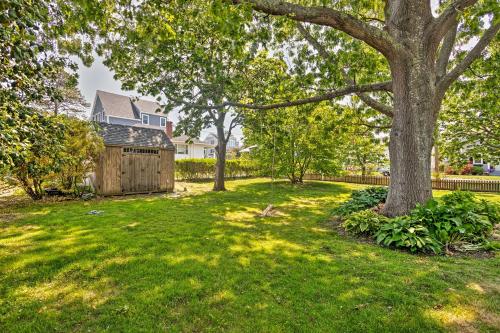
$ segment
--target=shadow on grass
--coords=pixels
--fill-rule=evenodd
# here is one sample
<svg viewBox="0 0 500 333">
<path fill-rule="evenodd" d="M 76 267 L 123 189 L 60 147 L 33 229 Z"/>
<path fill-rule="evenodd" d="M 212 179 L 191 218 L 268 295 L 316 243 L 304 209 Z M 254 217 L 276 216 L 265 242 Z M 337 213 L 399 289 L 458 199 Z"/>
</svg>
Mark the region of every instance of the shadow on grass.
<svg viewBox="0 0 500 333">
<path fill-rule="evenodd" d="M 229 191 L 221 193 L 212 192 L 180 198 L 147 197 L 79 203 L 54 204 L 26 209 L 23 220 L 10 222 L 0 229 L 0 327 L 5 331 L 103 331 L 329 331 L 344 332 L 367 331 L 426 331 L 492 329 L 498 324 L 498 259 L 482 260 L 414 256 L 366 244 L 353 243 L 337 236 L 325 223 L 334 207 L 341 201 L 347 199 L 354 186 L 319 182 L 293 187 L 283 182 L 271 183 L 262 179 L 229 182 Z M 277 207 L 278 217 L 260 218 L 255 216 L 270 203 Z M 90 209 L 103 210 L 103 215 L 86 215 Z"/>
</svg>

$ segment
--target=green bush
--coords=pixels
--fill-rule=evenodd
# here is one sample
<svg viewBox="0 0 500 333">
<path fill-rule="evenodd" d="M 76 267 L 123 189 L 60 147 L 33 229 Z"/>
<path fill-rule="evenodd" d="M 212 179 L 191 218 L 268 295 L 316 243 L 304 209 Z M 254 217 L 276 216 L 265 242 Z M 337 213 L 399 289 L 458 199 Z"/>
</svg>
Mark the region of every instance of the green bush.
<svg viewBox="0 0 500 333">
<path fill-rule="evenodd" d="M 351 199 L 348 201 L 342 204 L 337 208 L 336 213 L 340 216 L 346 216 L 352 213 L 374 207 L 381 203 L 384 203 L 387 197 L 388 189 L 387 187 L 371 187 L 362 190 L 354 191 L 351 195 Z"/>
<path fill-rule="evenodd" d="M 190 180 L 213 179 L 214 177 L 216 163 L 216 159 L 188 158 L 190 159 L 180 159 L 175 161 L 175 168 L 178 178 L 186 180 Z M 244 159 L 233 159 L 231 160 L 226 160 L 225 176 L 229 178 L 243 177 L 258 176 L 258 170 L 257 166 L 253 161 Z"/>
<path fill-rule="evenodd" d="M 479 166 L 474 166 L 473 168 L 472 166 L 471 173 L 473 175 L 482 175 L 484 172 L 483 168 Z"/>
<path fill-rule="evenodd" d="M 462 243 L 471 249 L 493 249 L 497 247 L 490 244 L 487 238 L 491 235 L 494 225 L 500 221 L 500 209 L 498 205 L 482 200 L 477 200 L 473 193 L 459 191 L 443 196 L 441 201 L 431 199 L 424 205 L 419 205 L 407 216 L 399 217 L 391 219 L 381 216 L 370 210 L 364 210 L 357 212 L 358 208 L 367 205 L 372 205 L 379 200 L 385 200 L 382 191 L 369 189 L 369 191 L 353 193 L 351 200 L 339 208 L 346 217 L 343 226 L 346 230 L 354 234 L 365 234 L 374 236 L 378 244 L 408 249 L 412 252 L 428 252 L 441 253 L 445 247 L 447 251 L 451 245 Z"/>
<path fill-rule="evenodd" d="M 429 230 L 424 226 L 412 220 L 406 216 L 393 218 L 387 223 L 383 224 L 378 231 L 374 235 L 377 243 L 386 246 L 392 246 L 400 248 L 405 248 L 413 252 L 428 252 L 441 253 L 441 244 L 431 237 Z"/>
<path fill-rule="evenodd" d="M 499 216 L 499 211 L 496 205 L 483 201 L 476 200 L 474 193 L 457 191 L 444 196 L 441 203 L 435 200 L 430 200 L 424 205 L 419 205 L 411 212 L 410 217 L 412 220 L 425 226 L 429 229 L 432 237 L 441 243 L 446 247 L 463 241 L 471 243 L 482 243 L 491 235 L 494 224 L 498 222 Z"/>
<path fill-rule="evenodd" d="M 361 211 L 352 213 L 347 218 L 342 225 L 346 231 L 355 234 L 359 234 L 372 235 L 379 230 L 381 226 L 389 221 L 387 217 L 380 215 L 369 209 Z"/>
</svg>

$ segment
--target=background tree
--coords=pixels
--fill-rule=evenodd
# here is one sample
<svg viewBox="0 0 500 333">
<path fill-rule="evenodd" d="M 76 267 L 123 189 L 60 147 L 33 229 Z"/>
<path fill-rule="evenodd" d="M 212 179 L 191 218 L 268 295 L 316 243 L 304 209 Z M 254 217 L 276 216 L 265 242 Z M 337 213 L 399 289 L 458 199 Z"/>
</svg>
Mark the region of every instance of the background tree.
<svg viewBox="0 0 500 333">
<path fill-rule="evenodd" d="M 53 91 L 53 95 L 49 96 L 44 96 L 42 100 L 38 101 L 35 105 L 36 108 L 53 113 L 55 115 L 64 114 L 67 116 L 82 116 L 90 105 L 85 99 L 78 88 L 78 76 L 75 74 L 71 74 L 61 67 L 52 79 L 47 80 L 46 85 L 50 86 L 51 90 Z"/>
<path fill-rule="evenodd" d="M 287 177 L 292 184 L 302 183 L 305 173 L 310 170 L 334 175 L 340 171 L 343 151 L 339 148 L 345 139 L 341 123 L 333 116 L 332 107 L 325 103 L 317 105 L 308 105 L 263 111 L 257 114 L 250 114 L 245 117 L 244 132 L 246 145 L 256 145 L 252 152 L 252 156 L 260 162 L 261 167 L 265 173 L 277 177 Z"/>
<path fill-rule="evenodd" d="M 382 139 L 374 137 L 372 133 L 366 132 L 362 134 L 358 132 L 353 134 L 350 138 L 346 140 L 344 148 L 345 154 L 345 162 L 347 166 L 359 170 L 362 176 L 366 176 L 367 175 L 378 166 L 382 166 L 388 162 L 385 152 L 387 146 L 383 144 Z"/>
<path fill-rule="evenodd" d="M 500 94 L 498 88 L 500 84 L 500 43 L 494 43 L 490 49 L 490 56 L 483 62 L 476 63 L 464 73 L 464 78 L 452 86 L 450 93 L 444 104 L 443 111 L 440 117 L 440 151 L 450 164 L 458 168 L 466 165 L 471 157 L 480 158 L 495 165 L 500 163 Z"/>
<path fill-rule="evenodd" d="M 266 58 L 268 53 L 260 52 L 255 43 L 258 32 L 245 31 L 245 38 L 233 39 L 233 34 L 248 27 L 228 26 L 222 17 L 219 21 L 217 14 L 218 7 L 202 5 L 198 2 L 174 1 L 169 2 L 149 0 L 148 1 L 121 3 L 107 10 L 111 11 L 108 16 L 121 17 L 103 30 L 99 50 L 105 57 L 104 63 L 113 70 L 125 89 L 136 88 L 141 94 L 157 96 L 159 100 L 165 100 L 165 112 L 175 109 L 179 112 L 179 119 L 175 130 L 176 134 L 184 133 L 193 138 L 199 136 L 202 130 L 215 127 L 217 142 L 215 149 L 217 160 L 215 174 L 214 191 L 225 190 L 224 179 L 228 141 L 234 129 L 241 123 L 243 109 L 238 104 L 230 105 L 225 104 L 227 100 L 240 101 L 246 99 L 250 91 L 254 93 L 257 88 L 263 86 L 262 81 L 269 82 L 268 75 L 259 77 L 252 76 L 256 55 Z M 229 17 L 239 21 L 241 15 L 248 15 L 238 10 L 231 10 Z M 215 19 L 206 21 L 207 15 Z"/>
<path fill-rule="evenodd" d="M 234 128 L 241 123 L 240 109 L 236 107 L 215 107 L 227 100 L 240 100 L 245 92 L 245 82 L 244 71 L 251 59 L 247 46 L 250 41 L 227 38 L 221 31 L 222 22 L 203 19 L 208 15 L 214 15 L 210 6 L 197 6 L 197 4 L 183 1 L 164 2 L 160 1 L 145 1 L 137 3 L 116 4 L 111 15 L 119 16 L 121 20 L 116 20 L 104 31 L 99 50 L 105 57 L 104 64 L 114 70 L 116 78 L 121 80 L 125 89 L 136 88 L 141 94 L 157 96 L 158 100 L 165 99 L 165 112 L 177 108 L 180 116 L 175 130 L 176 134 L 184 133 L 193 138 L 199 136 L 202 130 L 215 126 L 217 140 L 216 149 L 217 161 L 215 175 L 214 190 L 225 190 L 224 178 L 227 143 Z M 205 108 L 198 108 L 196 104 L 209 105 Z M 237 10 L 232 15 L 241 15 Z M 228 29 L 242 29 L 236 26 Z"/>
</svg>

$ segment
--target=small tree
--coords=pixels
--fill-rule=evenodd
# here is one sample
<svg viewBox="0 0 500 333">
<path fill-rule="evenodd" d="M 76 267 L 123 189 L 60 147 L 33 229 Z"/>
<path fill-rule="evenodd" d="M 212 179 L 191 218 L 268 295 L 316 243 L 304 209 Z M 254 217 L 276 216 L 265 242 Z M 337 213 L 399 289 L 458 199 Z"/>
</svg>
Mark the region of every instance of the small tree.
<svg viewBox="0 0 500 333">
<path fill-rule="evenodd" d="M 94 125 L 84 121 L 64 116 L 49 116 L 31 109 L 25 111 L 25 120 L 29 121 L 30 131 L 22 132 L 20 138 L 22 144 L 9 156 L 12 161 L 11 165 L 2 169 L 3 174 L 8 174 L 15 178 L 26 193 L 34 200 L 40 200 L 44 194 L 44 183 L 54 179 L 60 183 L 64 189 L 73 189 L 78 195 L 78 189 L 76 185 L 82 181 L 86 174 L 92 170 L 95 159 L 103 147 L 102 138 L 98 135 Z"/>
<path fill-rule="evenodd" d="M 373 134 L 368 132 L 363 134 L 355 133 L 348 139 L 345 145 L 345 163 L 349 166 L 355 166 L 360 171 L 362 176 L 366 176 L 370 170 L 370 166 L 374 166 L 384 164 L 388 161 L 385 155 L 386 145 L 382 143 L 382 139 L 373 137 Z"/>
<path fill-rule="evenodd" d="M 335 119 L 332 115 L 332 107 L 325 104 L 317 106 L 310 105 L 263 112 L 256 114 L 250 114 L 245 118 L 244 131 L 247 144 L 258 146 L 252 152 L 253 156 L 259 160 L 261 165 L 267 174 L 273 174 L 278 177 L 285 176 L 294 184 L 303 182 L 303 178 L 306 172 L 311 169 L 327 173 L 337 173 L 340 169 L 341 152 L 339 148 L 344 137 Z"/>
<path fill-rule="evenodd" d="M 63 162 L 57 176 L 60 180 L 62 187 L 67 190 L 73 190 L 75 194 L 80 195 L 80 190 L 77 186 L 82 183 L 85 177 L 94 169 L 96 161 L 100 153 L 104 148 L 102 137 L 98 134 L 96 125 L 76 118 L 68 118 L 64 117 L 63 121 L 65 125 L 65 131 L 62 154 Z"/>
</svg>

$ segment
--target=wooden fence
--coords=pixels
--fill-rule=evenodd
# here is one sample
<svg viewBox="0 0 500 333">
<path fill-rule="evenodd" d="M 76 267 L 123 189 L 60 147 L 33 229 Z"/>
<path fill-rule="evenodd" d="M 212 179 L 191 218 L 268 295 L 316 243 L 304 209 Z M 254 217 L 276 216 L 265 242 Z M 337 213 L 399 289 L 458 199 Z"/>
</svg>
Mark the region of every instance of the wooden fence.
<svg viewBox="0 0 500 333">
<path fill-rule="evenodd" d="M 500 181 L 492 180 L 466 179 L 441 178 L 436 180 L 436 178 L 432 180 L 432 188 L 442 190 L 464 190 L 478 192 L 500 192 Z M 336 176 L 329 176 L 318 174 L 308 174 L 304 176 L 304 180 L 317 180 L 352 183 L 389 186 L 390 177 L 380 176 L 364 176 L 358 175 Z"/>
</svg>

